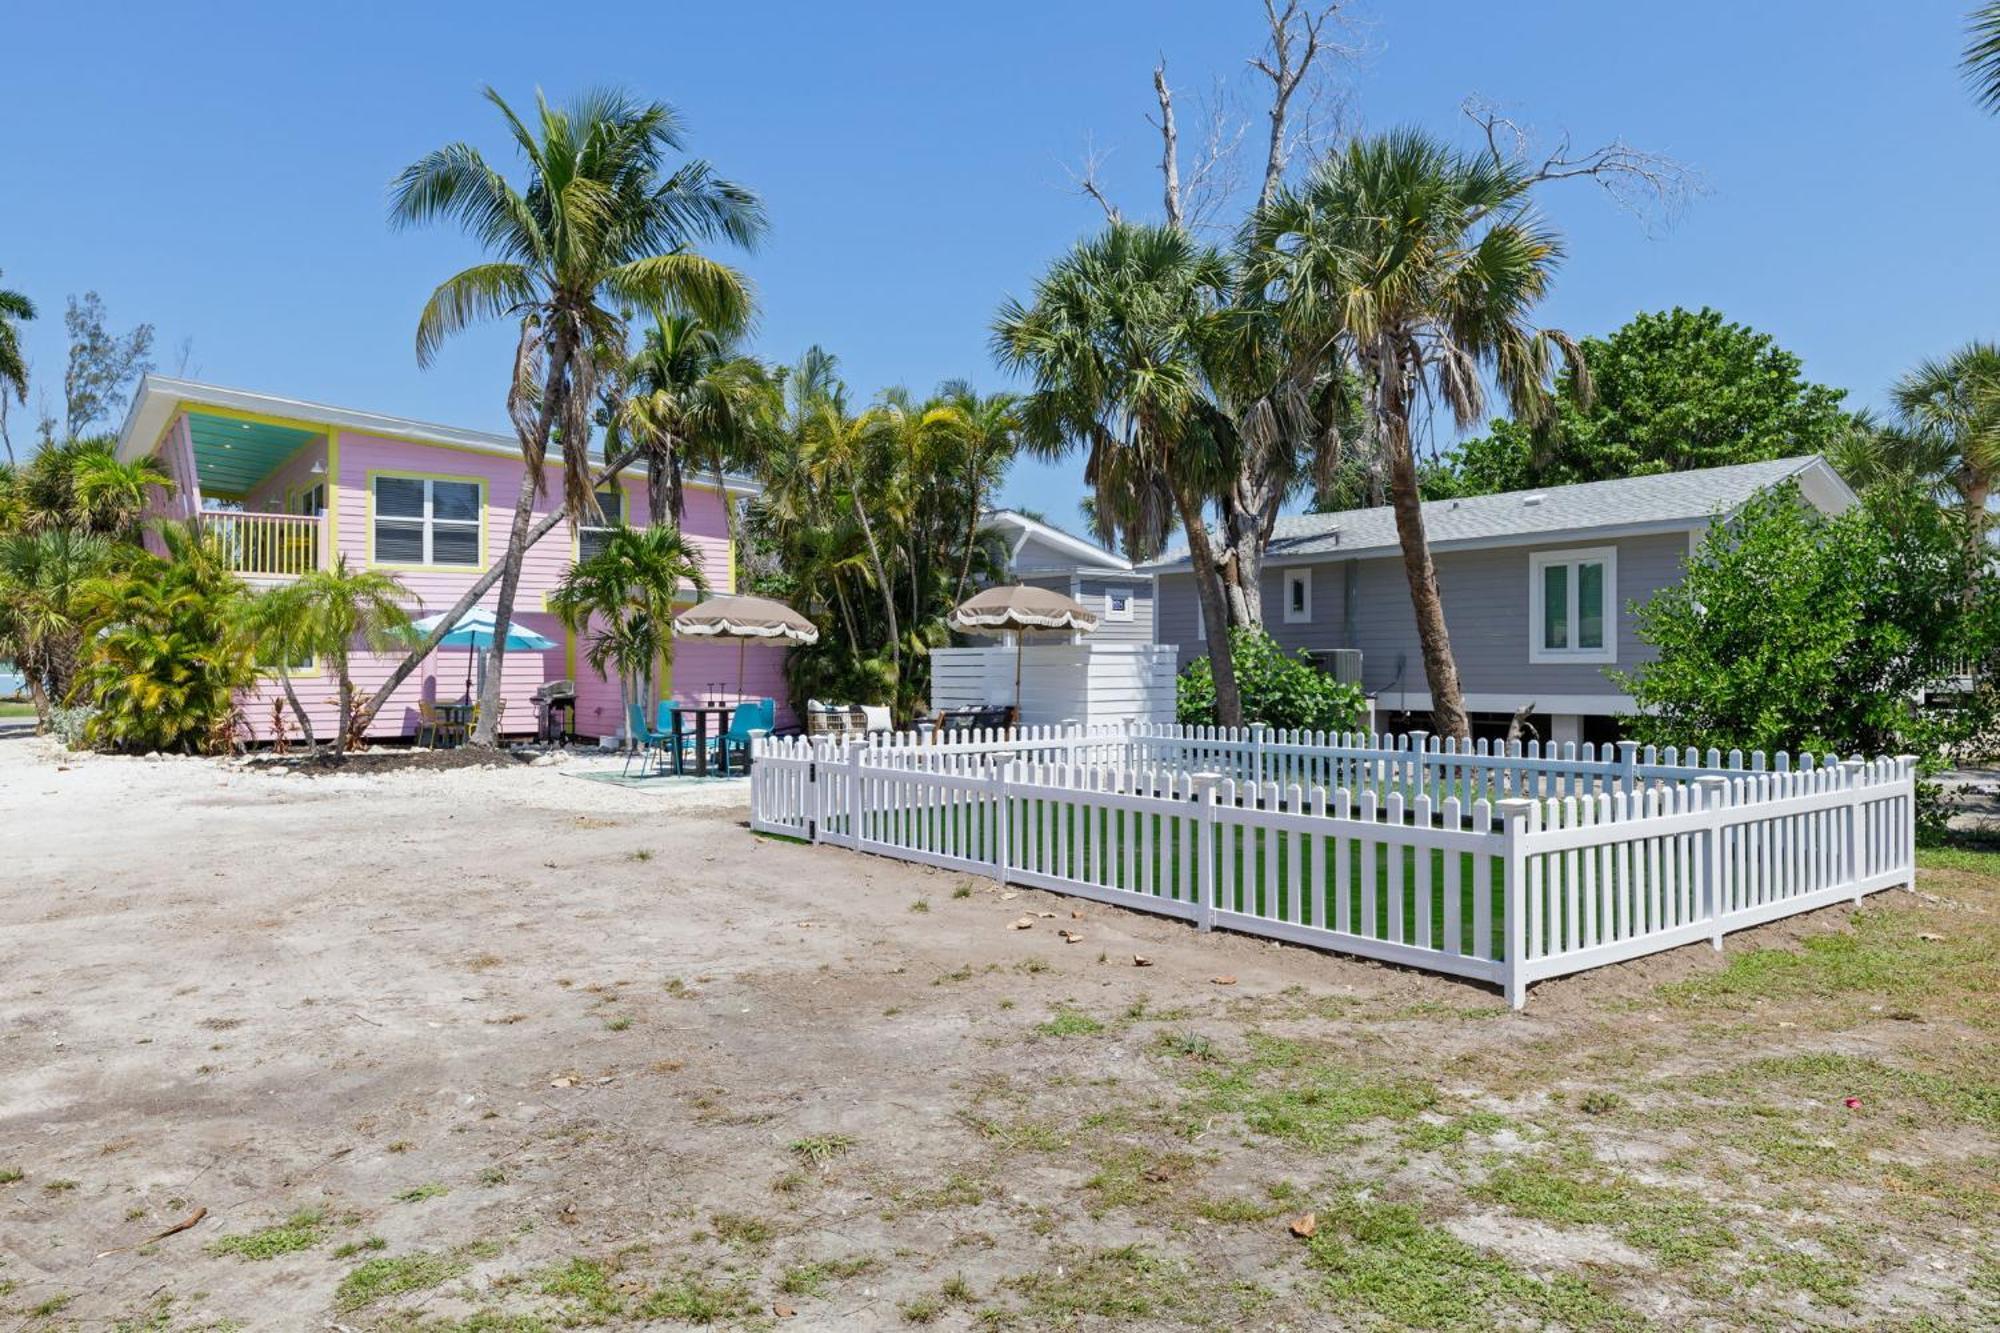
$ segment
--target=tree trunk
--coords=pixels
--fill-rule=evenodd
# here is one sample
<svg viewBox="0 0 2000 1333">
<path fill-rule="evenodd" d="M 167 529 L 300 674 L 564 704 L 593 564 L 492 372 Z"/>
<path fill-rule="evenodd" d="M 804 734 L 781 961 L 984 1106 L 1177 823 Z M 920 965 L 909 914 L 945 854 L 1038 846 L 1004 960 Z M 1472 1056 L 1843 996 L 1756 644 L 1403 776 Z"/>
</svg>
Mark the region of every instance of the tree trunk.
<svg viewBox="0 0 2000 1333">
<path fill-rule="evenodd" d="M 649 449 L 647 453 L 647 495 L 649 523 L 653 526 L 661 526 L 666 522 L 670 509 L 666 461 L 657 450 Z"/>
<path fill-rule="evenodd" d="M 354 727 L 353 687 L 345 653 L 334 656 L 333 664 L 337 673 L 339 696 L 338 737 L 336 743 L 336 754 L 343 753 L 355 748 Z"/>
<path fill-rule="evenodd" d="M 901 672 L 900 663 L 900 635 L 893 588 L 888 579 L 865 507 L 860 498 L 860 488 L 855 470 L 849 466 L 850 493 L 854 499 L 855 512 L 869 552 L 871 565 L 881 592 L 887 623 L 893 674 L 900 689 Z"/>
<path fill-rule="evenodd" d="M 1378 389 L 1389 475 L 1389 490 L 1431 698 L 1432 730 L 1437 736 L 1469 739 L 1470 732 L 1436 576 L 1423 521 L 1418 480 L 1407 429 L 1407 402 L 1392 362 Z"/>
<path fill-rule="evenodd" d="M 316 753 L 317 743 L 312 723 L 295 690 L 288 671 L 281 663 L 278 673 L 283 693 L 299 726 L 309 754 Z"/>
<path fill-rule="evenodd" d="M 1241 700 L 1234 671 L 1229 634 L 1230 628 L 1219 574 L 1199 502 L 1176 488 L 1175 498 L 1186 531 L 1198 596 L 1201 600 L 1216 697 L 1217 723 L 1226 726 L 1241 726 L 1243 721 Z"/>
<path fill-rule="evenodd" d="M 438 646 L 460 618 L 476 604 L 501 577 L 504 566 L 497 564 L 488 567 L 460 596 L 436 628 L 411 650 L 358 712 L 357 724 L 365 729 L 395 691 Z M 592 484 L 600 486 L 614 479 L 638 458 L 638 450 L 628 448 L 604 467 Z M 527 540 L 528 547 L 540 541 L 562 521 L 564 514 L 558 509 L 535 521 Z"/>
<path fill-rule="evenodd" d="M 533 503 L 543 478 L 531 469 L 524 477 L 511 525 L 508 547 L 504 556 L 494 620 L 493 641 L 487 651 L 486 677 L 480 688 L 478 719 L 469 744 L 489 749 L 496 744 L 500 722 L 500 704 L 506 643 L 533 521 Z M 552 424 L 562 416 L 566 377 L 572 350 L 568 336 L 560 326 L 551 348 L 538 421 L 544 456 Z M 559 516 L 568 511 L 566 486 L 566 500 L 556 511 Z M 564 456 L 569 457 L 570 442 L 564 439 Z"/>
<path fill-rule="evenodd" d="M 1967 600 L 1977 597 L 1977 579 L 1983 556 L 1987 551 L 1986 533 L 1991 517 L 1987 508 L 1992 486 L 1991 476 L 1969 470 L 1966 482 L 1962 489 L 1971 549 L 1969 569 L 1972 579 L 1967 588 Z"/>
</svg>

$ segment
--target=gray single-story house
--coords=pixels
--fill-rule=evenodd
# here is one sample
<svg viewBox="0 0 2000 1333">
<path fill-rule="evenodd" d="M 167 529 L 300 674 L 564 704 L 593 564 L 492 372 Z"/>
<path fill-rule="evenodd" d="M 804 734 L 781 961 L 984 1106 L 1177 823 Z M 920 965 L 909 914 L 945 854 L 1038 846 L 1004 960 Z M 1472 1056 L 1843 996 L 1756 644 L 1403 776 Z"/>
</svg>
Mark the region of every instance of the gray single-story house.
<svg viewBox="0 0 2000 1333">
<path fill-rule="evenodd" d="M 1007 581 L 1048 588 L 1068 595 L 1099 616 L 1099 627 L 1088 637 L 1091 642 L 1154 644 L 1154 590 L 1151 575 L 1137 571 L 1124 557 L 1016 510 L 993 510 L 986 515 L 982 529 L 999 537 L 1009 548 Z"/>
<path fill-rule="evenodd" d="M 1423 510 L 1455 658 L 1477 735 L 1493 735 L 1525 704 L 1543 740 L 1610 740 L 1615 714 L 1631 712 L 1634 703 L 1605 673 L 1637 667 L 1651 652 L 1637 637 L 1633 607 L 1682 577 L 1684 561 L 1714 521 L 1729 517 L 1766 487 L 1793 480 L 1806 501 L 1832 516 L 1856 502 L 1855 494 L 1823 459 L 1808 457 L 1425 503 Z M 1265 627 L 1283 646 L 1312 651 L 1327 665 L 1357 678 L 1375 701 L 1378 724 L 1392 730 L 1425 726 L 1431 704 L 1392 509 L 1382 507 L 1279 518 L 1262 573 Z M 1202 615 L 1184 548 L 1137 572 L 1155 576 L 1157 642 L 1177 645 L 1180 666 L 1207 652 Z"/>
</svg>

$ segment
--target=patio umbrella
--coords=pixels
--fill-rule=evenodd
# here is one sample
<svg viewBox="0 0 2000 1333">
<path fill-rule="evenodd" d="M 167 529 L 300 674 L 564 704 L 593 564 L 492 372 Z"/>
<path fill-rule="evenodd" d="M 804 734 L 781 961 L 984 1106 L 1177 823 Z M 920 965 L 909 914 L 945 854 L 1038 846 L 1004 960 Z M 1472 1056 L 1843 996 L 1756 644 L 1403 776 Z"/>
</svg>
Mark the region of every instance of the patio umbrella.
<svg viewBox="0 0 2000 1333">
<path fill-rule="evenodd" d="M 1027 585 L 1006 585 L 985 589 L 954 609 L 947 618 L 950 627 L 966 632 L 1001 630 L 1014 632 L 1017 651 L 1014 705 L 1018 713 L 1021 704 L 1020 685 L 1024 634 L 1032 630 L 1093 632 L 1100 622 L 1097 615 L 1068 596 L 1043 588 Z"/>
<path fill-rule="evenodd" d="M 441 639 L 439 646 L 457 646 L 468 648 L 466 695 L 470 698 L 474 656 L 472 650 L 490 647 L 494 640 L 495 618 L 491 612 L 476 606 L 460 617 L 450 632 Z M 515 622 L 510 622 L 505 642 L 509 651 L 547 651 L 560 645 Z M 415 629 L 427 637 L 445 620 L 443 613 L 415 621 Z"/>
<path fill-rule="evenodd" d="M 753 639 L 804 645 L 815 643 L 820 633 L 807 617 L 778 601 L 746 595 L 728 594 L 708 599 L 677 614 L 673 622 L 674 635 L 683 637 L 734 638 L 739 644 L 738 691 L 741 695 L 744 672 L 744 646 Z"/>
</svg>

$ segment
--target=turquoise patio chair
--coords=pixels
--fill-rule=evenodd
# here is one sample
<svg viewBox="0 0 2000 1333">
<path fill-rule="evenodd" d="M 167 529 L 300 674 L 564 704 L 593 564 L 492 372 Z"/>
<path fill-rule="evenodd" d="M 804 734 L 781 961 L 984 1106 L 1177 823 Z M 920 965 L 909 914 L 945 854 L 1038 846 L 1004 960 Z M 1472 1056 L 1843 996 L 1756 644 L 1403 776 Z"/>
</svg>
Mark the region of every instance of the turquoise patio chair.
<svg viewBox="0 0 2000 1333">
<path fill-rule="evenodd" d="M 673 700 L 662 700 L 657 705 L 655 719 L 655 731 L 666 739 L 665 745 L 672 753 L 673 770 L 677 775 L 685 773 L 685 760 L 694 754 L 697 742 L 694 734 L 678 727 L 679 704 Z"/>
<path fill-rule="evenodd" d="M 674 740 L 670 733 L 663 733 L 650 728 L 647 724 L 643 705 L 633 704 L 627 707 L 628 723 L 633 739 L 639 743 L 640 750 L 627 752 L 624 775 L 629 776 L 631 764 L 635 756 L 643 755 L 648 761 L 656 751 L 663 755 L 672 747 Z"/>
<path fill-rule="evenodd" d="M 728 757 L 732 750 L 741 754 L 744 772 L 748 770 L 750 745 L 754 739 L 770 735 L 775 726 L 775 701 L 770 698 L 763 698 L 739 705 L 732 714 L 730 726 L 721 738 L 723 776 L 728 776 Z"/>
</svg>

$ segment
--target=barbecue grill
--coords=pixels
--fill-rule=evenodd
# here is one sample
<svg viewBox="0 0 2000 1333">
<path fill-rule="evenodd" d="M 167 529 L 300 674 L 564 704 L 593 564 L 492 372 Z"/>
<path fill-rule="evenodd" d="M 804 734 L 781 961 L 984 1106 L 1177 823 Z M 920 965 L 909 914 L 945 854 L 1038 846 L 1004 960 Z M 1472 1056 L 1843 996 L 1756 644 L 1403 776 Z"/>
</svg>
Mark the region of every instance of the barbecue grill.
<svg viewBox="0 0 2000 1333">
<path fill-rule="evenodd" d="M 576 715 L 576 689 L 573 681 L 564 679 L 547 682 L 535 690 L 533 697 L 538 716 L 537 740 L 544 744 L 565 743 L 574 738 Z"/>
</svg>

